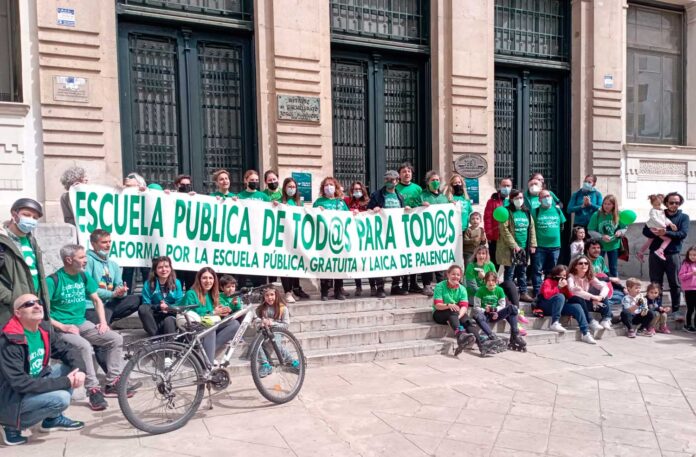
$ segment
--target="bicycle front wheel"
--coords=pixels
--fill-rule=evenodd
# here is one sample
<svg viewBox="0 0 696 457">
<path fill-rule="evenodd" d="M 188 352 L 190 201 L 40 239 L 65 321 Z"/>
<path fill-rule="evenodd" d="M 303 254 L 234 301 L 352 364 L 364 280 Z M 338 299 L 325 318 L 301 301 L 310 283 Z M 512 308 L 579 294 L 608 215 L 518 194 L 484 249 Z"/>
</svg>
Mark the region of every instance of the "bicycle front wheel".
<svg viewBox="0 0 696 457">
<path fill-rule="evenodd" d="M 166 433 L 183 427 L 196 412 L 204 396 L 205 383 L 203 367 L 193 352 L 188 353 L 185 346 L 169 342 L 155 344 L 137 353 L 126 365 L 120 378 L 118 395 L 119 405 L 126 419 L 135 427 L 147 433 L 154 434 Z M 128 385 L 140 385 L 136 393 L 129 399 L 127 389 Z"/>
<path fill-rule="evenodd" d="M 257 388 L 264 397 L 273 403 L 280 404 L 291 401 L 300 391 L 304 381 L 306 366 L 306 361 L 300 344 L 294 335 L 289 330 L 282 328 L 276 328 L 272 330 L 274 338 L 266 338 L 261 332 L 255 339 L 249 353 L 252 377 Z"/>
</svg>

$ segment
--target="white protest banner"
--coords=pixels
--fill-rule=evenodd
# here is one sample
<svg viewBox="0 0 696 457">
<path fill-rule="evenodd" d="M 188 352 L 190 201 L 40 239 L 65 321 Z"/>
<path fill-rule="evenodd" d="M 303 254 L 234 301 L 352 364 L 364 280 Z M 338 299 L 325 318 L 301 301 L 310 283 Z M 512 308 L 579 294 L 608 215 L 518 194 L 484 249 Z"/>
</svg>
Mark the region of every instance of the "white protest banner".
<svg viewBox="0 0 696 457">
<path fill-rule="evenodd" d="M 390 209 L 374 214 L 367 212 L 354 215 L 347 211 L 334 211 L 284 205 L 252 200 L 220 200 L 207 196 L 170 193 L 149 189 L 143 192 L 133 189 L 118 190 L 97 185 L 81 185 L 71 188 L 70 192 L 80 243 L 89 247 L 89 233 L 99 228 L 111 233 L 112 245 L 110 256 L 121 266 L 150 267 L 152 257 L 171 256 L 175 269 L 196 270 L 207 265 L 222 273 L 319 278 L 358 278 L 381 277 L 445 270 L 453 263 L 462 264 L 461 211 L 458 205 L 446 204 L 408 210 Z"/>
</svg>

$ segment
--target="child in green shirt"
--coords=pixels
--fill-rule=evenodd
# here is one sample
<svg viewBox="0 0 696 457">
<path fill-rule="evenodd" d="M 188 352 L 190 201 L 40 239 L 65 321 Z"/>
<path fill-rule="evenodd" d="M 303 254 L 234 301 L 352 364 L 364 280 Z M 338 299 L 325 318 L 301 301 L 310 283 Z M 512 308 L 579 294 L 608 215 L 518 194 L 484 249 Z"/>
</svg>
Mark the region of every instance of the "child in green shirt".
<svg viewBox="0 0 696 457">
<path fill-rule="evenodd" d="M 479 288 L 474 298 L 474 318 L 476 322 L 489 337 L 493 339 L 498 339 L 492 331 L 488 323 L 496 323 L 502 320 L 507 321 L 510 327 L 510 340 L 507 348 L 517 350 L 525 350 L 526 343 L 519 334 L 518 323 L 517 317 L 518 313 L 517 307 L 512 304 L 507 302 L 506 295 L 502 287 L 498 286 L 498 277 L 496 272 L 487 272 L 484 277 L 485 283 L 485 287 Z"/>
</svg>

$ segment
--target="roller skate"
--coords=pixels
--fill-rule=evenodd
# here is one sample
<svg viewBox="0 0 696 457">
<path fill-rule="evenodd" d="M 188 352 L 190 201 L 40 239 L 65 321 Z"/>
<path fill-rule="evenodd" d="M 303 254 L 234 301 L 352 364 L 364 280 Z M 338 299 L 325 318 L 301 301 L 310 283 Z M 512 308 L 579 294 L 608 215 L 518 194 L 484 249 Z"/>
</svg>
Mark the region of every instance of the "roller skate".
<svg viewBox="0 0 696 457">
<path fill-rule="evenodd" d="M 488 336 L 488 340 L 495 343 L 494 352 L 499 353 L 506 351 L 508 347 L 508 338 L 499 337 L 497 334 L 493 333 Z"/>
<path fill-rule="evenodd" d="M 496 340 L 488 339 L 487 340 L 478 342 L 478 346 L 480 353 L 480 357 L 485 357 L 490 354 L 494 354 L 498 352 L 497 349 L 498 344 Z"/>
<path fill-rule="evenodd" d="M 476 340 L 475 335 L 463 332 L 459 332 L 456 337 L 457 341 L 457 346 L 454 351 L 454 357 L 458 356 L 462 351 L 466 349 L 470 349 L 475 344 Z"/>
<path fill-rule="evenodd" d="M 517 334 L 512 334 L 509 341 L 508 348 L 514 351 L 527 352 L 527 344 L 521 336 Z"/>
</svg>

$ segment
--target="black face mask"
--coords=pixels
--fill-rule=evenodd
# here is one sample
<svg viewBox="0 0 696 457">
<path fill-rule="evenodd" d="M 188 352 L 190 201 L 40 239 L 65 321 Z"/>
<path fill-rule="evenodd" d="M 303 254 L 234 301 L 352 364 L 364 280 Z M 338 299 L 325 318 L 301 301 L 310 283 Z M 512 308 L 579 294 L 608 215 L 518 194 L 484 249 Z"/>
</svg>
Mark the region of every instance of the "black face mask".
<svg viewBox="0 0 696 457">
<path fill-rule="evenodd" d="M 254 181 L 249 181 L 247 185 L 249 189 L 253 191 L 257 190 L 258 186 L 258 182 Z"/>
<path fill-rule="evenodd" d="M 459 185 L 455 185 L 451 186 L 453 187 L 454 194 L 458 196 L 463 195 L 464 191 L 463 189 L 463 185 L 461 185 L 457 184 Z"/>
<path fill-rule="evenodd" d="M 193 189 L 192 184 L 182 184 L 178 186 L 178 192 L 183 193 L 188 193 L 192 191 L 193 191 Z"/>
<path fill-rule="evenodd" d="M 278 182 L 271 182 L 267 184 L 267 186 L 268 188 L 273 191 L 277 190 L 278 186 Z"/>
</svg>

